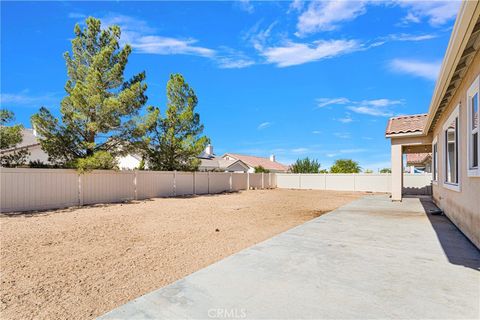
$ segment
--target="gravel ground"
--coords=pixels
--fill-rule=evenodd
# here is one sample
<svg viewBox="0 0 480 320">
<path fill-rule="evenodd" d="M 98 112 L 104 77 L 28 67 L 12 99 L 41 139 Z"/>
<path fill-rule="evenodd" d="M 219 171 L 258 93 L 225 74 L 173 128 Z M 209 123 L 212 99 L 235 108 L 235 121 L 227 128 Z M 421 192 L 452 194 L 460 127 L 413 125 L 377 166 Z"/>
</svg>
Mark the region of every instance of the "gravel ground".
<svg viewBox="0 0 480 320">
<path fill-rule="evenodd" d="M 239 193 L 182 198 L 155 199 L 124 204 L 104 205 L 27 214 L 0 215 L 1 319 L 89 319 L 100 315 L 141 295 L 172 282 L 238 251 L 361 197 L 363 193 L 325 191 L 276 189 L 249 191 Z"/>
</svg>

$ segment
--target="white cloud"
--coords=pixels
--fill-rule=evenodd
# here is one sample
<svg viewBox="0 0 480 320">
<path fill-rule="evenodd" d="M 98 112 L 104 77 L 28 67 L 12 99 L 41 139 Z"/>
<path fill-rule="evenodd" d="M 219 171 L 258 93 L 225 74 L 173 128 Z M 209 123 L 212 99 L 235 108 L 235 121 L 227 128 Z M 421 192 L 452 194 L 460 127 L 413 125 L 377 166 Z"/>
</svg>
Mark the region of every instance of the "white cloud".
<svg viewBox="0 0 480 320">
<path fill-rule="evenodd" d="M 336 29 L 340 22 L 352 20 L 366 12 L 364 1 L 350 1 L 337 0 L 333 1 L 314 1 L 310 2 L 307 9 L 299 16 L 297 26 L 297 36 L 303 36 L 320 31 L 327 31 Z"/>
<path fill-rule="evenodd" d="M 244 68 L 255 64 L 254 60 L 248 57 L 243 53 L 224 46 L 214 49 L 198 45 L 199 41 L 192 38 L 177 38 L 158 35 L 157 30 L 149 26 L 145 21 L 128 16 L 115 14 L 110 14 L 101 19 L 104 26 L 115 25 L 120 25 L 122 32 L 121 40 L 123 44 L 129 43 L 136 53 L 166 55 L 193 55 L 208 58 L 215 62 L 219 68 Z"/>
<path fill-rule="evenodd" d="M 385 117 L 393 116 L 394 113 L 387 107 L 398 105 L 403 103 L 399 100 L 383 99 L 373 99 L 371 100 L 363 100 L 357 103 L 353 106 L 348 106 L 347 109 L 360 114 L 365 114 L 375 116 L 387 116 Z"/>
<path fill-rule="evenodd" d="M 353 119 L 349 116 L 345 116 L 347 117 L 339 118 L 338 121 L 344 123 L 349 123 L 353 121 Z"/>
<path fill-rule="evenodd" d="M 346 132 L 348 133 L 342 132 L 337 132 L 333 134 L 335 135 L 335 136 L 339 138 L 346 139 L 350 139 L 351 137 L 350 133 Z"/>
<path fill-rule="evenodd" d="M 250 0 L 237 0 L 236 2 L 235 0 L 235 5 L 243 11 L 244 11 L 251 14 L 254 12 L 254 7 Z"/>
<path fill-rule="evenodd" d="M 318 40 L 311 44 L 303 43 L 297 43 L 289 41 L 283 45 L 265 48 L 261 47 L 257 48 L 266 59 L 268 63 L 274 64 L 278 67 L 285 67 L 303 64 L 308 62 L 317 61 L 356 51 L 363 47 L 355 40 Z"/>
<path fill-rule="evenodd" d="M 72 12 L 68 14 L 68 18 L 75 19 L 82 19 L 86 18 L 86 15 L 82 13 L 74 12 Z"/>
<path fill-rule="evenodd" d="M 255 64 L 254 60 L 248 59 L 235 59 L 228 57 L 223 57 L 217 59 L 218 64 L 220 68 L 227 69 L 236 69 L 248 67 Z"/>
<path fill-rule="evenodd" d="M 117 25 L 121 27 L 122 35 L 122 39 L 127 41 L 131 41 L 130 36 L 136 38 L 136 37 L 148 34 L 152 34 L 157 31 L 155 29 L 148 26 L 147 22 L 136 18 L 125 15 L 113 13 L 110 13 L 105 16 L 101 18 L 102 25 L 106 26 Z"/>
<path fill-rule="evenodd" d="M 101 19 L 102 23 L 106 26 L 115 25 L 120 25 L 122 32 L 121 39 L 123 43 L 129 43 L 136 52 L 149 54 L 172 55 L 178 54 L 195 55 L 206 57 L 212 57 L 216 54 L 215 50 L 195 45 L 198 41 L 195 39 L 189 38 L 183 39 L 156 35 L 156 30 L 148 26 L 146 22 L 129 16 L 114 14 L 110 14 Z"/>
<path fill-rule="evenodd" d="M 28 90 L 24 90 L 19 93 L 0 93 L 0 102 L 3 107 L 8 107 L 8 105 L 31 105 L 37 107 L 40 105 L 48 104 L 56 102 L 60 99 L 58 95 L 54 94 L 34 95 L 29 94 Z"/>
<path fill-rule="evenodd" d="M 354 112 L 361 114 L 365 114 L 375 116 L 384 116 L 388 117 L 393 116 L 393 112 L 373 107 L 363 106 L 349 106 L 348 109 Z"/>
<path fill-rule="evenodd" d="M 320 98 L 316 99 L 317 104 L 317 108 L 322 108 L 331 105 L 346 104 L 350 102 L 350 100 L 346 98 L 340 97 L 342 98 Z"/>
<path fill-rule="evenodd" d="M 367 5 L 372 5 L 383 4 L 379 1 L 373 1 L 359 0 L 355 1 L 337 0 L 332 1 L 311 1 L 305 10 L 300 14 L 298 18 L 296 35 L 302 37 L 314 33 L 322 31 L 329 31 L 337 29 L 343 23 L 353 20 L 367 12 Z M 402 7 L 407 11 L 406 15 L 402 20 L 402 24 L 417 23 L 426 21 L 433 26 L 439 26 L 444 24 L 455 18 L 461 2 L 460 0 L 432 0 L 428 1 L 408 0 L 397 0 L 384 5 L 394 5 Z M 288 12 L 301 11 L 305 5 L 300 1 L 294 1 L 289 7 Z M 418 41 L 426 39 L 413 40 L 402 40 L 405 41 Z"/>
<path fill-rule="evenodd" d="M 311 134 L 321 134 L 321 131 L 315 130 L 311 132 L 313 133 Z"/>
<path fill-rule="evenodd" d="M 439 37 L 435 34 L 414 34 L 400 33 L 398 34 L 391 34 L 385 38 L 388 40 L 395 41 L 410 41 L 415 42 L 429 40 Z"/>
<path fill-rule="evenodd" d="M 350 149 L 343 149 L 330 152 L 329 152 L 325 155 L 330 158 L 342 155 L 349 154 L 360 153 L 368 151 L 367 149 L 359 148 L 354 148 Z"/>
<path fill-rule="evenodd" d="M 261 130 L 269 127 L 273 124 L 270 122 L 264 122 L 260 124 L 259 124 L 257 128 L 259 130 Z"/>
<path fill-rule="evenodd" d="M 415 60 L 399 59 L 395 59 L 390 62 L 389 66 L 392 71 L 409 74 L 431 80 L 435 81 L 438 75 L 441 65 L 441 61 L 435 61 L 431 62 Z"/>
<path fill-rule="evenodd" d="M 363 100 L 359 102 L 359 104 L 367 106 L 381 107 L 385 107 L 390 106 L 402 104 L 402 102 L 401 100 L 381 99 L 374 99 L 370 100 Z"/>
<path fill-rule="evenodd" d="M 289 6 L 289 8 L 288 13 L 297 11 L 301 11 L 303 9 L 305 2 L 301 0 L 293 0 Z"/>
<path fill-rule="evenodd" d="M 382 99 L 376 99 L 356 101 L 346 98 L 343 97 L 339 98 L 317 98 L 317 108 L 326 106 L 331 105 L 343 105 L 350 104 L 346 108 L 351 111 L 361 114 L 365 114 L 375 116 L 392 116 L 393 112 L 389 108 L 398 105 L 403 104 L 402 100 Z M 338 119 L 337 120 L 344 123 L 348 123 L 353 121 L 348 112 L 346 117 Z"/>
<path fill-rule="evenodd" d="M 421 19 L 412 12 L 408 12 L 406 16 L 402 19 L 402 21 L 404 24 L 413 23 L 420 23 Z"/>
<path fill-rule="evenodd" d="M 244 34 L 242 38 L 246 42 L 250 42 L 254 48 L 258 51 L 262 51 L 268 41 L 271 40 L 273 28 L 278 24 L 278 21 L 275 21 L 269 25 L 266 29 L 260 29 L 260 22 L 257 23 Z"/>
<path fill-rule="evenodd" d="M 359 153 L 368 151 L 368 149 L 358 148 L 355 148 L 351 149 L 343 149 L 339 150 L 339 153 L 344 154 L 346 154 Z"/>
<path fill-rule="evenodd" d="M 408 11 L 402 22 L 405 24 L 412 23 L 419 23 L 426 19 L 431 26 L 439 26 L 444 24 L 455 18 L 461 3 L 461 0 L 434 0 L 428 1 L 406 0 L 397 0 L 396 4 L 407 9 Z"/>
<path fill-rule="evenodd" d="M 212 57 L 216 54 L 215 50 L 193 45 L 198 41 L 194 39 L 180 39 L 158 36 L 140 36 L 133 39 L 131 43 L 132 48 L 136 49 L 140 53 L 144 53 L 166 55 L 183 54 L 192 55 L 196 55 L 204 57 Z"/>
<path fill-rule="evenodd" d="M 303 154 L 307 153 L 310 149 L 302 147 L 298 148 L 296 148 L 291 150 L 292 153 L 299 154 Z"/>
<path fill-rule="evenodd" d="M 217 63 L 220 68 L 229 69 L 236 69 L 248 67 L 255 64 L 255 61 L 247 56 L 242 52 L 226 47 L 221 47 L 222 53 L 219 53 L 216 59 Z"/>
</svg>

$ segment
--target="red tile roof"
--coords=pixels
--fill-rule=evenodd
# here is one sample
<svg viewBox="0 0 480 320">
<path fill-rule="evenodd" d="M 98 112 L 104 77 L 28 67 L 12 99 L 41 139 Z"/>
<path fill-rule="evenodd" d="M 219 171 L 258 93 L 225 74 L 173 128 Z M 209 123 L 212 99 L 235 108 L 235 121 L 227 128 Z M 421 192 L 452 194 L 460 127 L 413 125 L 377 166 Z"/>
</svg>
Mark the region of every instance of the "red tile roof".
<svg viewBox="0 0 480 320">
<path fill-rule="evenodd" d="M 417 114 L 415 115 L 411 115 L 395 117 L 389 119 L 386 130 L 386 135 L 398 134 L 407 133 L 412 133 L 416 132 L 421 133 L 425 125 L 427 118 L 427 114 Z"/>
<path fill-rule="evenodd" d="M 407 165 L 410 164 L 421 164 L 431 159 L 431 153 L 412 153 L 406 155 Z"/>
<path fill-rule="evenodd" d="M 228 156 L 235 159 L 240 160 L 245 163 L 251 167 L 254 167 L 261 166 L 266 169 L 270 170 L 281 171 L 288 171 L 289 167 L 282 164 L 278 162 L 274 162 L 267 158 L 253 156 L 236 154 L 230 153 L 228 153 L 223 156 Z"/>
</svg>

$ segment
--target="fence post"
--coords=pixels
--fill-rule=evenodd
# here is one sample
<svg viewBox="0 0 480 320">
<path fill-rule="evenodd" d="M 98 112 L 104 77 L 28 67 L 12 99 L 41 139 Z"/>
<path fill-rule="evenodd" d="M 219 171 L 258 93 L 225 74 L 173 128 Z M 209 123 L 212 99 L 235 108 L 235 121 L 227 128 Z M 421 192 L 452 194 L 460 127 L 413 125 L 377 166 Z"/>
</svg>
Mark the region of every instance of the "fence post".
<svg viewBox="0 0 480 320">
<path fill-rule="evenodd" d="M 133 184 L 133 200 L 137 200 L 137 196 L 136 183 L 136 170 L 133 170 L 133 182 L 132 180 Z"/>
<path fill-rule="evenodd" d="M 250 190 L 250 174 L 251 173 L 247 172 L 247 190 Z"/>
<path fill-rule="evenodd" d="M 301 175 L 299 172 L 298 176 L 299 174 L 299 189 L 302 189 L 301 179 Z"/>
<path fill-rule="evenodd" d="M 262 171 L 261 176 L 262 181 L 261 188 L 264 189 L 264 174 Z"/>
<path fill-rule="evenodd" d="M 196 195 L 196 171 L 193 171 L 193 195 Z"/>
<path fill-rule="evenodd" d="M 356 191 L 356 173 L 353 173 L 353 191 Z"/>
<path fill-rule="evenodd" d="M 268 173 L 269 179 L 269 180 L 268 184 L 270 189 L 272 188 L 272 180 L 271 182 L 272 178 L 271 180 L 272 174 L 273 173 Z"/>
<path fill-rule="evenodd" d="M 174 170 L 174 174 L 173 185 L 173 195 L 176 196 L 176 184 L 177 172 L 178 171 Z"/>
<path fill-rule="evenodd" d="M 78 174 L 78 198 L 79 206 L 83 206 L 84 201 L 83 192 L 82 178 L 83 174 Z"/>
<path fill-rule="evenodd" d="M 207 174 L 207 194 L 210 194 L 210 171 L 208 171 Z"/>
<path fill-rule="evenodd" d="M 229 191 L 232 192 L 233 186 L 233 174 L 234 173 L 230 172 L 229 185 Z"/>
</svg>

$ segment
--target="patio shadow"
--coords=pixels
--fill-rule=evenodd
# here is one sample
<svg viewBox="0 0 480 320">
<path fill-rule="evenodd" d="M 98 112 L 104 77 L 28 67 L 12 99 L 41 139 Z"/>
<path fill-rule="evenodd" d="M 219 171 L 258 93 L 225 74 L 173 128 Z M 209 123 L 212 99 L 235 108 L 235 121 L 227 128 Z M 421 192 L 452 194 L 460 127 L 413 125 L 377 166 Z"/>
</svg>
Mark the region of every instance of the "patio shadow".
<svg viewBox="0 0 480 320">
<path fill-rule="evenodd" d="M 446 215 L 433 215 L 429 212 L 438 208 L 433 202 L 431 196 L 409 196 L 412 197 L 418 198 L 423 207 L 428 218 L 435 232 L 444 252 L 450 263 L 457 265 L 460 265 L 480 271 L 480 251 L 476 247 L 449 219 Z"/>
</svg>

